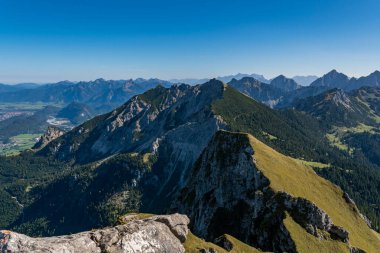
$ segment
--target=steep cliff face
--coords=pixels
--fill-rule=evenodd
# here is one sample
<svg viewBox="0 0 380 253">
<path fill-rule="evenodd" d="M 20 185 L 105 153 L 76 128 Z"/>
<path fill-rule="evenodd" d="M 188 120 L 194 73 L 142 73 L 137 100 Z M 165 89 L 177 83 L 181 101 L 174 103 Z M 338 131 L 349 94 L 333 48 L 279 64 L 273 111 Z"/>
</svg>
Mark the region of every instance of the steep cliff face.
<svg viewBox="0 0 380 253">
<path fill-rule="evenodd" d="M 142 188 L 147 189 L 144 193 L 144 211 L 153 212 L 161 212 L 168 205 L 172 195 L 177 189 L 182 187 L 190 169 L 216 131 L 227 127 L 222 119 L 211 111 L 211 105 L 213 101 L 222 98 L 225 87 L 221 81 L 212 80 L 205 84 L 196 86 L 182 85 L 175 85 L 168 89 L 160 86 L 133 98 L 124 105 L 109 113 L 95 118 L 85 123 L 47 145 L 39 154 L 52 156 L 64 161 L 72 161 L 77 164 L 85 164 L 104 159 L 122 153 L 134 153 L 145 154 L 156 157 L 151 173 L 145 177 Z"/>
<path fill-rule="evenodd" d="M 189 231 L 188 227 L 189 220 L 186 216 L 177 214 L 170 215 L 154 216 L 150 218 L 132 220 L 123 225 L 92 231 L 58 237 L 38 238 L 33 238 L 20 234 L 9 231 L 0 231 L 0 240 L 1 252 L 16 252 L 20 253 L 35 252 L 39 252 L 60 253 L 64 252 L 71 253 L 125 253 L 130 252 L 141 253 L 145 252 L 160 253 L 183 253 L 185 250 L 182 244 L 186 241 L 187 235 Z"/>
<path fill-rule="evenodd" d="M 310 235 L 319 247 L 327 249 L 323 252 L 347 252 L 351 249 L 359 248 L 372 253 L 380 244 L 379 236 L 369 228 L 354 204 L 348 202 L 343 196 L 343 192 L 335 186 L 319 177 L 309 168 L 291 158 L 283 156 L 247 134 L 243 134 L 219 131 L 212 140 L 197 162 L 187 183 L 172 208 L 188 215 L 192 221 L 191 228 L 196 234 L 213 241 L 224 234 L 229 234 L 251 245 L 266 251 L 283 252 L 303 252 L 301 236 Z M 319 195 L 320 189 L 326 195 Z M 294 228 L 294 224 L 299 227 L 298 231 Z M 294 183 L 301 185 L 297 187 Z"/>
<path fill-rule="evenodd" d="M 53 142 L 42 151 L 63 160 L 75 160 L 76 163 L 85 163 L 104 158 L 117 153 L 128 152 L 132 150 L 135 152 L 156 152 L 160 144 L 161 140 L 165 139 L 167 135 L 173 135 L 178 131 L 180 135 L 186 128 L 192 129 L 198 126 L 200 131 L 202 127 L 218 125 L 218 120 L 211 112 L 209 108 L 212 101 L 222 96 L 224 87 L 222 82 L 213 80 L 203 85 L 193 86 L 185 85 L 173 86 L 169 89 L 159 86 L 141 95 L 134 97 L 124 105 L 109 113 L 93 119 L 78 127 L 63 137 Z"/>
</svg>

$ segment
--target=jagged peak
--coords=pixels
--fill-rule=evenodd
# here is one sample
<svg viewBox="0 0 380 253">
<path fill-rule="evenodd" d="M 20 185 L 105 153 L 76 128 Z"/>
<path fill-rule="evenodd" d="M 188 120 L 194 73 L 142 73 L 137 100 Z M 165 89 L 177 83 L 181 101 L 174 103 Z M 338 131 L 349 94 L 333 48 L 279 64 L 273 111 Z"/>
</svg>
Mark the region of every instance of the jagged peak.
<svg viewBox="0 0 380 253">
<path fill-rule="evenodd" d="M 340 72 L 339 72 L 335 69 L 332 70 L 324 75 L 322 78 L 330 78 L 343 77 L 349 79 L 348 76 Z"/>
<path fill-rule="evenodd" d="M 247 80 L 253 81 L 262 82 L 253 77 L 247 76 L 242 78 L 239 80 L 244 80 L 242 81 Z"/>
<path fill-rule="evenodd" d="M 332 69 L 331 71 L 326 74 L 326 75 L 333 74 L 338 74 L 339 73 L 336 69 Z"/>
<path fill-rule="evenodd" d="M 373 76 L 380 77 L 380 71 L 376 70 L 373 72 L 368 76 Z"/>
<path fill-rule="evenodd" d="M 321 86 L 332 87 L 347 88 L 348 85 L 350 80 L 348 76 L 344 74 L 337 71 L 337 70 L 334 69 L 332 70 L 316 80 L 312 83 L 311 82 L 310 86 Z"/>
<path fill-rule="evenodd" d="M 343 192 L 331 183 L 320 177 L 308 166 L 297 160 L 279 153 L 247 133 L 237 133 L 225 131 L 218 131 L 200 157 L 193 170 L 191 177 L 177 203 L 181 212 L 187 213 L 192 220 L 195 233 L 212 240 L 224 233 L 226 228 L 219 224 L 228 224 L 236 237 L 263 250 L 279 252 L 287 251 L 292 252 L 298 245 L 310 243 L 298 240 L 302 234 L 311 234 L 310 239 L 314 245 L 326 245 L 326 241 L 340 243 L 345 242 L 344 248 L 358 248 L 371 251 L 379 245 L 373 233 L 359 212 L 354 203 L 348 201 Z M 287 212 L 302 230 L 293 231 L 278 213 Z M 265 220 L 265 229 L 274 228 L 270 231 L 288 231 L 288 233 L 274 233 L 269 238 L 262 229 L 261 223 Z M 373 244 L 366 244 L 367 237 L 374 239 Z M 246 219 L 253 220 L 247 223 L 241 221 Z"/>
<path fill-rule="evenodd" d="M 214 85 L 219 85 L 224 84 L 224 82 L 216 78 L 213 78 L 211 79 L 205 83 L 204 84 L 200 84 L 203 85 L 211 84 Z"/>
<path fill-rule="evenodd" d="M 229 84 L 240 83 L 258 84 L 259 84 L 263 83 L 262 82 L 254 78 L 255 77 L 245 76 L 247 77 L 242 77 L 242 78 L 238 80 L 234 78 L 229 82 Z"/>
<path fill-rule="evenodd" d="M 278 88 L 282 89 L 286 91 L 290 91 L 299 88 L 299 86 L 296 81 L 283 75 L 280 75 L 271 80 L 270 84 L 275 87 Z"/>
<path fill-rule="evenodd" d="M 103 78 L 99 78 L 95 80 L 94 79 L 94 83 L 100 83 L 105 82 L 107 81 Z"/>
<path fill-rule="evenodd" d="M 284 75 L 280 74 L 282 75 L 280 75 L 276 77 L 271 80 L 271 84 L 277 82 L 290 82 L 296 84 L 296 81 L 292 80 L 294 79 L 289 78 Z"/>
<path fill-rule="evenodd" d="M 291 78 L 287 78 L 285 75 L 281 74 L 282 75 L 279 75 L 276 77 L 271 80 L 280 79 L 289 79 Z"/>
<path fill-rule="evenodd" d="M 219 80 L 215 78 L 214 78 L 203 84 L 198 85 L 195 87 L 198 87 L 204 91 L 219 90 L 223 90 L 226 84 L 222 81 Z"/>
<path fill-rule="evenodd" d="M 347 77 L 347 78 L 349 77 L 345 74 L 336 70 L 337 69 L 334 69 L 324 75 L 325 76 L 340 76 Z"/>
</svg>

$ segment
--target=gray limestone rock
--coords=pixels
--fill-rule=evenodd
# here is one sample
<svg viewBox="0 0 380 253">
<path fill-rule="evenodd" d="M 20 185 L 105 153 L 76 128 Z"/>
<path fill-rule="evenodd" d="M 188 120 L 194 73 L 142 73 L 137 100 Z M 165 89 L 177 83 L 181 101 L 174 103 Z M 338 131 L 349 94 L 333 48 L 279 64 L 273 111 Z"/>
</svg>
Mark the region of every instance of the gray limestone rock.
<svg viewBox="0 0 380 253">
<path fill-rule="evenodd" d="M 306 199 L 293 196 L 285 192 L 275 192 L 269 187 L 269 181 L 256 166 L 256 161 L 252 156 L 255 152 L 249 141 L 247 134 L 218 131 L 196 163 L 191 175 L 182 191 L 178 194 L 177 199 L 172 206 L 173 210 L 187 214 L 192 221 L 191 226 L 192 231 L 199 236 L 215 242 L 228 250 L 229 246 L 220 236 L 224 234 L 229 234 L 246 243 L 266 251 L 277 252 L 297 252 L 295 245 L 283 221 L 286 215 L 290 215 L 294 221 L 300 225 L 309 233 L 323 240 L 330 234 L 331 238 L 347 242 L 349 241 L 349 233 L 344 228 L 334 225 L 329 215 L 312 202 Z"/>
<path fill-rule="evenodd" d="M 8 231 L 0 231 L 1 238 L 5 238 L 2 251 L 6 252 L 19 253 L 26 253 L 30 252 L 41 253 L 128 253 L 181 253 L 185 252 L 182 242 L 185 242 L 188 231 L 187 227 L 189 220 L 186 216 L 177 214 L 171 215 L 155 216 L 141 220 L 132 220 L 126 224 L 94 231 L 83 232 L 76 234 L 62 236 L 42 238 L 33 238 L 20 234 Z"/>
<path fill-rule="evenodd" d="M 56 139 L 64 134 L 64 133 L 65 132 L 58 128 L 53 126 L 49 126 L 45 133 L 41 136 L 37 143 L 33 146 L 33 149 L 40 149 L 44 147 L 52 141 Z"/>
</svg>

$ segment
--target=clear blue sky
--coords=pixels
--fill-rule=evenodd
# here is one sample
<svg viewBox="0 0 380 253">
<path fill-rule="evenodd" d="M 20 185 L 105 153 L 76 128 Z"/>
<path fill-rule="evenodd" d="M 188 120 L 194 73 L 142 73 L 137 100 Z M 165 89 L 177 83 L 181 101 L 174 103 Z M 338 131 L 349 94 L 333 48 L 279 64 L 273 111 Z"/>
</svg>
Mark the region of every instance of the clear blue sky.
<svg viewBox="0 0 380 253">
<path fill-rule="evenodd" d="M 353 76 L 366 75 L 376 69 L 380 69 L 380 0 L 229 0 L 174 0 L 170 1 L 144 0 L 0 0 L 0 82 L 47 82 L 67 79 L 72 80 L 88 80 L 100 77 L 111 79 L 146 77 L 170 78 L 203 77 L 232 74 L 239 72 L 263 74 L 269 78 L 279 74 L 290 76 L 301 74 L 322 74 L 334 68 Z"/>
</svg>

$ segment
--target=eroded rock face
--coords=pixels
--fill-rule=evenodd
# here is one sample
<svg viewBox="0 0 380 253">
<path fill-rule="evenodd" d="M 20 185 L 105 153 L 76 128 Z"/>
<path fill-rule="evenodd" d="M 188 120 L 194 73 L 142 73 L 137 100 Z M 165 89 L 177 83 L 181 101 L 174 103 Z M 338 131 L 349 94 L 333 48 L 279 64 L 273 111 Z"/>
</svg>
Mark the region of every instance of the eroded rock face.
<svg viewBox="0 0 380 253">
<path fill-rule="evenodd" d="M 216 80 L 212 80 L 206 84 L 194 86 L 184 85 L 175 85 L 170 88 L 158 87 L 143 94 L 134 97 L 125 104 L 108 114 L 97 117 L 72 130 L 59 139 L 52 142 L 39 152 L 43 154 L 48 154 L 64 161 L 72 161 L 83 164 L 104 159 L 115 154 L 135 152 L 143 154 L 147 153 L 154 154 L 157 158 L 151 173 L 144 178 L 142 188 L 148 190 L 143 192 L 145 212 L 161 213 L 166 209 L 171 201 L 171 196 L 183 186 L 191 168 L 215 133 L 220 129 L 225 129 L 226 125 L 223 120 L 212 112 L 211 106 L 212 102 L 223 97 L 224 84 Z"/>
<path fill-rule="evenodd" d="M 39 140 L 33 147 L 33 149 L 39 149 L 45 147 L 47 144 L 63 135 L 64 133 L 65 132 L 58 128 L 53 126 L 49 126 L 45 133 L 41 136 Z"/>
<path fill-rule="evenodd" d="M 306 231 L 320 239 L 324 239 L 322 234 L 318 231 L 321 230 L 329 232 L 332 236 L 345 242 L 349 242 L 349 233 L 343 228 L 339 226 L 334 225 L 331 219 L 327 213 L 322 210 L 313 203 L 306 199 L 302 198 L 296 198 L 284 192 L 281 192 L 276 194 L 275 198 L 276 202 L 283 205 L 283 209 L 290 213 L 293 219 L 304 227 Z"/>
<path fill-rule="evenodd" d="M 224 235 L 222 236 L 221 236 L 217 238 L 216 238 L 214 242 L 219 246 L 223 248 L 229 252 L 233 249 L 233 243 Z"/>
<path fill-rule="evenodd" d="M 93 231 L 64 236 L 43 238 L 33 238 L 20 234 L 11 232 L 1 231 L 0 236 L 7 235 L 7 239 L 3 246 L 4 252 L 21 253 L 35 252 L 36 253 L 43 253 L 47 252 L 52 253 L 121 253 L 125 252 L 144 253 L 180 253 L 185 252 L 184 248 L 182 244 L 186 239 L 188 228 L 189 219 L 183 215 L 175 214 L 173 215 L 153 216 L 153 217 L 141 220 L 134 220 L 124 225 Z"/>
<path fill-rule="evenodd" d="M 329 238 L 348 242 L 349 234 L 344 228 L 334 225 L 329 215 L 307 199 L 297 198 L 284 192 L 275 192 L 269 188 L 269 181 L 256 166 L 256 162 L 253 157 L 254 151 L 246 134 L 242 134 L 218 131 L 195 165 L 189 180 L 173 205 L 173 210 L 188 214 L 192 222 L 191 228 L 194 233 L 211 241 L 219 241 L 224 247 L 224 242 L 217 239 L 224 234 L 229 234 L 249 244 L 265 251 L 278 252 L 296 252 L 295 244 L 284 224 L 284 218 L 289 215 L 308 232 L 321 240 L 325 239 L 326 234 L 330 234 Z"/>
</svg>

